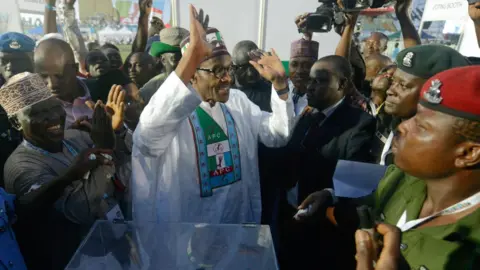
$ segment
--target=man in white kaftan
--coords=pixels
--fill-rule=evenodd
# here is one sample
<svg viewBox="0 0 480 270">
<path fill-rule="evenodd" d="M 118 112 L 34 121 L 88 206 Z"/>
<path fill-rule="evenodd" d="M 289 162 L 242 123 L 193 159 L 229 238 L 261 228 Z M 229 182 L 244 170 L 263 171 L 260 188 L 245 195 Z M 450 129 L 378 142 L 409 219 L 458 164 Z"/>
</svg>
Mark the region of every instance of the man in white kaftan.
<svg viewBox="0 0 480 270">
<path fill-rule="evenodd" d="M 286 145 L 294 120 L 293 104 L 288 95 L 288 88 L 281 90 L 275 89 L 278 84 L 274 84 L 271 99 L 272 113 L 263 112 L 247 98 L 243 92 L 233 89 L 219 90 L 217 94 L 226 92 L 228 101 L 216 102 L 206 101 L 198 89 L 184 83 L 186 78 L 181 79 L 179 73 L 181 62 L 178 69 L 169 76 L 144 109 L 134 135 L 134 145 L 132 158 L 134 219 L 136 223 L 153 222 L 228 223 L 259 223 L 261 215 L 261 201 L 257 149 L 259 141 L 270 147 L 280 147 Z M 203 143 L 198 135 L 200 129 L 195 120 L 203 111 L 206 118 L 211 118 L 229 138 L 235 138 L 220 147 L 222 153 L 232 151 L 232 159 L 239 157 L 239 164 L 232 165 L 235 171 L 234 180 L 223 184 L 214 182 L 212 177 L 230 170 L 223 168 L 223 153 L 216 161 L 220 169 L 212 172 L 209 177 L 201 173 L 204 165 L 200 160 L 204 154 L 198 146 Z M 219 71 L 205 69 L 204 63 L 193 66 L 197 85 L 202 76 L 206 75 L 227 81 L 231 79 L 227 72 L 232 62 L 217 30 L 209 28 L 206 34 L 208 42 L 214 45 L 211 61 L 221 63 L 223 68 Z M 220 149 L 208 147 L 205 153 L 210 157 L 213 152 Z M 196 46 L 186 39 L 182 52 L 188 47 Z M 195 54 L 197 50 L 189 49 L 186 53 Z M 185 53 L 181 61 L 188 61 Z"/>
</svg>

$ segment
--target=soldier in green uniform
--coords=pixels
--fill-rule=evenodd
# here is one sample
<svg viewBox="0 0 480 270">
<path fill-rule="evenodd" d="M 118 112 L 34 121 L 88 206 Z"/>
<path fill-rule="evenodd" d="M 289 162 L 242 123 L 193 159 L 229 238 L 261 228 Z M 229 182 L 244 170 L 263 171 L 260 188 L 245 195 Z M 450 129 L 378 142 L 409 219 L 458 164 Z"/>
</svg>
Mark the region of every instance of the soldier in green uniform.
<svg viewBox="0 0 480 270">
<path fill-rule="evenodd" d="M 311 204 L 311 209 L 306 215 L 316 213 L 335 202 L 334 217 L 336 223 L 341 227 L 355 227 L 357 221 L 351 213 L 352 206 L 360 204 L 368 204 L 373 207 L 377 220 L 396 226 L 403 232 L 400 245 L 401 257 L 398 263 L 398 269 L 480 269 L 480 98 L 480 66 L 470 66 L 450 70 L 437 74 L 427 81 L 420 92 L 418 110 L 414 117 L 401 123 L 393 143 L 393 149 L 396 165 L 388 168 L 375 193 L 367 197 L 354 201 L 334 197 L 332 190 L 325 190 L 312 194 L 299 206 L 302 210 Z"/>
<path fill-rule="evenodd" d="M 380 165 L 387 165 L 392 164 L 391 147 L 393 136 L 393 131 L 400 122 L 408 119 L 414 116 L 416 112 L 419 99 L 419 94 L 420 90 L 426 81 L 433 76 L 441 72 L 452 68 L 470 65 L 470 63 L 465 57 L 455 50 L 449 47 L 441 45 L 418 45 L 402 50 L 396 57 L 397 68 L 392 77 L 392 83 L 387 92 L 387 97 L 384 104 L 384 112 L 394 118 L 389 129 L 383 134 L 376 134 L 384 146 L 380 156 Z"/>
</svg>

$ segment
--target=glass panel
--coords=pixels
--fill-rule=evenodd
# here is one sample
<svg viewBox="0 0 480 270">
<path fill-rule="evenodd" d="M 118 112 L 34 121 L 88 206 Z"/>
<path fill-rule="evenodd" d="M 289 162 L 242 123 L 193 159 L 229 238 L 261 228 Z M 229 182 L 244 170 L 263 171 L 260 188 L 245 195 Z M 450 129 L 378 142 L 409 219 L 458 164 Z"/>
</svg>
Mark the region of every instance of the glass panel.
<svg viewBox="0 0 480 270">
<path fill-rule="evenodd" d="M 187 270 L 206 269 L 273 269 L 278 269 L 269 226 L 241 225 L 173 224 L 144 224 L 140 227 L 132 223 L 120 224 L 114 224 L 107 221 L 97 221 L 69 264 L 66 269 L 87 270 L 121 270 L 130 269 L 134 270 L 161 269 L 183 269 Z"/>
</svg>

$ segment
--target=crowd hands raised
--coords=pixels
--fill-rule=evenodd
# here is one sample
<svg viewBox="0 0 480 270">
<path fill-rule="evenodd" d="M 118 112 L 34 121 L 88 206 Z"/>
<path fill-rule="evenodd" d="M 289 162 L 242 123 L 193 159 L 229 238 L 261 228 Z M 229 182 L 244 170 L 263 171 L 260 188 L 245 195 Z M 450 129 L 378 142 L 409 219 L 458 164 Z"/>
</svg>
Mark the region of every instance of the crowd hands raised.
<svg viewBox="0 0 480 270">
<path fill-rule="evenodd" d="M 223 130 L 228 130 L 232 117 L 240 147 L 221 153 L 234 156 L 239 150 L 241 167 L 233 160 L 232 182 L 225 187 L 251 201 L 238 203 L 252 205 L 227 218 L 178 207 L 178 216 L 170 217 L 161 209 L 162 220 L 170 222 L 242 223 L 260 222 L 279 228 L 277 253 L 280 266 L 285 269 L 317 269 L 319 257 L 327 269 L 402 269 L 406 264 L 415 269 L 454 269 L 455 259 L 468 257 L 476 260 L 475 248 L 454 253 L 465 246 L 465 242 L 452 243 L 436 239 L 446 236 L 431 229 L 444 225 L 455 232 L 456 225 L 469 226 L 470 234 L 465 236 L 478 245 L 478 221 L 477 200 L 467 209 L 442 215 L 442 210 L 462 201 L 478 197 L 479 136 L 478 85 L 480 70 L 454 50 L 437 45 L 423 46 L 408 14 L 411 0 L 398 0 L 395 7 L 404 38 L 404 51 L 398 52 L 395 65 L 385 54 L 388 39 L 382 33 L 373 33 L 366 41 L 362 52 L 353 37 L 359 13 L 345 14 L 345 24 L 334 29 L 342 37 L 333 55 L 318 59 L 318 43 L 312 40 L 314 34 L 304 31 L 301 39 L 293 42 L 288 75 L 276 51 L 264 52 L 251 42 L 240 42 L 230 56 L 217 29 L 209 27 L 209 16 L 189 5 L 190 29 L 166 28 L 155 19 L 149 29 L 148 20 L 152 7 L 152 0 L 140 0 L 139 28 L 130 55 L 123 62 L 117 47 L 111 44 L 88 50 L 67 14 L 65 40 L 53 38 L 42 40 L 33 52 L 34 44 L 16 34 L 6 34 L 0 38 L 5 44 L 21 38 L 25 45 L 20 51 L 5 50 L 2 56 L 5 61 L 20 60 L 1 70 L 5 83 L 0 92 L 0 102 L 11 123 L 8 127 L 10 145 L 18 146 L 16 150 L 8 153 L 1 185 L 17 196 L 15 202 L 1 206 L 15 207 L 19 219 L 16 229 L 17 239 L 29 269 L 63 269 L 95 219 L 107 219 L 114 206 L 120 206 L 122 219 L 137 219 L 140 223 L 149 209 L 132 214 L 131 204 L 142 206 L 150 199 L 139 193 L 133 202 L 128 190 L 146 181 L 187 184 L 198 175 L 181 177 L 155 174 L 138 165 L 132 165 L 131 151 L 139 153 L 133 160 L 148 159 L 166 172 L 165 158 L 181 168 L 181 156 L 194 155 L 190 152 L 171 152 L 180 145 L 191 143 L 190 123 L 203 111 Z M 339 159 L 391 165 L 375 193 L 364 198 L 337 198 L 331 188 L 335 164 Z M 351 216 L 351 209 L 366 203 L 374 209 L 376 221 L 369 230 L 358 229 L 358 218 Z M 215 196 L 215 191 L 199 195 L 180 188 L 160 191 L 167 201 L 176 196 L 195 196 L 196 204 L 203 205 L 202 198 Z M 56 33 L 55 0 L 46 0 L 45 27 L 48 33 Z M 480 38 L 478 3 L 469 5 L 469 12 Z M 32 223 L 48 213 L 61 213 L 38 228 L 32 228 Z M 298 29 L 304 29 L 308 13 L 294 18 Z M 259 174 L 247 175 L 245 167 L 255 166 L 258 158 L 260 162 Z M 438 249 L 432 251 L 416 245 L 418 241 L 438 244 Z M 56 234 L 55 224 L 67 224 L 74 230 Z M 256 149 L 259 143 L 258 157 L 247 159 L 247 148 Z M 226 201 L 218 201 L 219 212 L 231 211 Z M 273 219 L 272 195 L 281 199 Z M 55 256 L 50 251 L 64 247 L 66 256 Z M 465 88 L 459 93 L 456 77 L 462 78 Z M 254 197 L 261 200 L 251 199 L 244 189 L 255 189 Z M 74 0 L 65 1 L 67 11 L 73 9 Z M 408 228 L 409 220 L 422 220 L 416 225 Z M 413 205 L 414 195 L 426 198 Z M 235 185 L 252 185 L 237 191 Z M 38 251 L 38 243 L 45 243 L 42 251 Z M 214 112 L 224 111 L 220 120 Z M 217 40 L 206 38 L 214 32 Z M 408 214 L 406 209 L 416 211 L 416 215 Z M 136 174 L 149 176 L 141 180 Z M 412 251 L 403 253 L 409 245 Z"/>
</svg>

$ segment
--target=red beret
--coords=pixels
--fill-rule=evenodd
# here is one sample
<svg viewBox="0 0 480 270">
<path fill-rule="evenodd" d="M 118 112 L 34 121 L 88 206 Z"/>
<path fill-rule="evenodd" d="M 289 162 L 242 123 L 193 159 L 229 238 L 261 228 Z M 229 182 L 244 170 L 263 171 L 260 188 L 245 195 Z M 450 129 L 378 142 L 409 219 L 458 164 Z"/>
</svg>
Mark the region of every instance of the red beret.
<svg viewBox="0 0 480 270">
<path fill-rule="evenodd" d="M 452 69 L 439 73 L 428 80 L 423 87 L 420 96 L 420 104 L 433 110 L 440 111 L 455 116 L 475 121 L 480 121 L 480 66 L 466 66 Z"/>
</svg>

